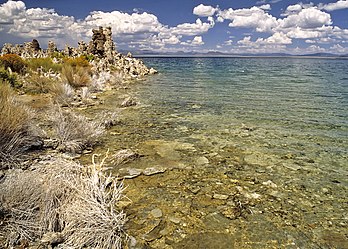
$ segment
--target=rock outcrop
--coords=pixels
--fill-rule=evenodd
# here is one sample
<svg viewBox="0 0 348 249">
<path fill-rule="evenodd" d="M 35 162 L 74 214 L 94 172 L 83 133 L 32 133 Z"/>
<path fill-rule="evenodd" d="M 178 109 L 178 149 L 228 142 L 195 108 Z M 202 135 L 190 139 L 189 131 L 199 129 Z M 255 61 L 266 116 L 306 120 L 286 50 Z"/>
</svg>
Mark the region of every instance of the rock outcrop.
<svg viewBox="0 0 348 249">
<path fill-rule="evenodd" d="M 150 74 L 154 74 L 158 72 L 152 68 L 147 68 L 141 60 L 134 58 L 130 52 L 127 56 L 120 54 L 122 53 L 117 52 L 115 44 L 112 38 L 112 32 L 111 27 L 100 27 L 97 29 L 93 29 L 92 39 L 88 44 L 83 41 L 78 42 L 78 47 L 74 48 L 66 45 L 63 51 L 59 51 L 56 45 L 53 41 L 49 41 L 47 50 L 41 49 L 39 42 L 35 39 L 31 42 L 27 42 L 22 45 L 17 45 L 13 46 L 12 44 L 6 43 L 1 50 L 1 54 L 8 54 L 10 53 L 19 55 L 24 58 L 35 58 L 51 56 L 56 52 L 60 52 L 66 56 L 70 57 L 89 56 L 94 59 L 91 63 L 95 72 L 110 71 L 112 69 L 122 74 L 126 77 L 134 78 Z"/>
<path fill-rule="evenodd" d="M 47 53 L 50 55 L 54 54 L 52 53 L 58 52 L 57 46 L 56 45 L 53 41 L 49 41 L 48 44 Z"/>
</svg>

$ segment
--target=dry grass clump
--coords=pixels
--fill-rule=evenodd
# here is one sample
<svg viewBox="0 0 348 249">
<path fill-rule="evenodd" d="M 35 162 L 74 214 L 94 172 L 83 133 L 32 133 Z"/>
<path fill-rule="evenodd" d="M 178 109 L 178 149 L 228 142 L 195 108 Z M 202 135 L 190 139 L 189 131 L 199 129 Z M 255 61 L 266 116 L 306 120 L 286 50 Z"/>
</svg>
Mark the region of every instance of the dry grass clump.
<svg viewBox="0 0 348 249">
<path fill-rule="evenodd" d="M 40 75 L 36 73 L 31 74 L 26 80 L 26 84 L 25 87 L 29 92 L 41 94 L 39 93 L 46 93 L 50 92 L 55 81 L 53 79 Z"/>
<path fill-rule="evenodd" d="M 64 64 L 62 68 L 62 79 L 64 80 L 73 87 L 76 88 L 88 86 L 91 81 L 91 79 L 88 68 L 82 67 L 74 67 L 70 65 L 66 64 Z"/>
<path fill-rule="evenodd" d="M 36 144 L 40 142 L 36 128 L 32 123 L 32 114 L 30 110 L 15 99 L 14 94 L 11 89 L 7 84 L 0 83 L 0 154 L 0 168 L 7 168 L 20 161 L 26 151 Z"/>
<path fill-rule="evenodd" d="M 69 110 L 63 110 L 60 108 L 55 108 L 51 113 L 51 119 L 53 123 L 53 127 L 55 131 L 55 134 L 60 144 L 60 150 L 73 153 L 80 152 L 84 149 L 88 147 L 92 146 L 96 143 L 98 138 L 104 133 L 105 129 L 100 123 L 93 121 L 88 120 L 86 117 L 75 113 Z"/>
<path fill-rule="evenodd" d="M 124 235 L 123 226 L 126 220 L 124 212 L 116 209 L 116 205 L 123 197 L 124 186 L 117 178 L 105 174 L 104 158 L 100 164 L 95 163 L 93 156 L 93 164 L 86 168 L 72 161 L 59 158 L 52 158 L 35 166 L 34 171 L 19 171 L 9 174 L 0 185 L 1 210 L 3 214 L 3 222 L 0 226 L 0 235 L 7 240 L 7 247 L 13 246 L 24 240 L 34 241 L 38 239 L 52 244 L 57 242 L 55 238 L 59 238 L 62 248 L 84 248 L 84 247 L 105 249 L 110 248 L 121 248 Z"/>
<path fill-rule="evenodd" d="M 7 247 L 13 246 L 21 240 L 25 239 L 33 241 L 41 235 L 41 229 L 38 220 L 37 213 L 40 208 L 43 193 L 42 188 L 42 175 L 34 174 L 36 172 L 17 170 L 10 170 L 5 177 L 5 180 L 0 185 L 0 207 L 2 215 L 2 226 L 0 226 L 0 235 L 6 239 Z"/>
</svg>

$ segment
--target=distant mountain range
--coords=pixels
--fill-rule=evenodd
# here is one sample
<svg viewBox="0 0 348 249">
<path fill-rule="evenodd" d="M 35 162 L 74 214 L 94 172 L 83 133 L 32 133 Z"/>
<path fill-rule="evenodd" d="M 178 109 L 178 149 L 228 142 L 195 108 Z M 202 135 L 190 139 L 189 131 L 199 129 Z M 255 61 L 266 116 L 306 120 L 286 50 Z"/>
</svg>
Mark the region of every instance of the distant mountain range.
<svg viewBox="0 0 348 249">
<path fill-rule="evenodd" d="M 229 53 L 224 53 L 216 51 L 210 51 L 205 53 L 195 52 L 186 52 L 182 51 L 174 52 L 157 52 L 149 50 L 143 50 L 139 51 L 130 51 L 136 57 L 193 57 L 319 57 L 342 58 L 348 58 L 348 54 L 340 55 L 329 53 L 320 53 L 306 54 L 296 55 L 284 53 L 257 53 L 259 54 L 251 53 L 243 53 L 239 54 Z M 119 51 L 122 53 L 128 53 L 128 51 Z"/>
</svg>

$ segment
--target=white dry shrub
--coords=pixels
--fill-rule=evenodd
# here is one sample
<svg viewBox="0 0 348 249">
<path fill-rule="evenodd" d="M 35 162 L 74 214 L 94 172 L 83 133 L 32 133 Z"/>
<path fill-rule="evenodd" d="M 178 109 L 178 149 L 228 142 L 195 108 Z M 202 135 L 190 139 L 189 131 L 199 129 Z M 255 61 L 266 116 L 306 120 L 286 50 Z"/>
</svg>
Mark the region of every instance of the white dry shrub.
<svg viewBox="0 0 348 249">
<path fill-rule="evenodd" d="M 119 112 L 117 111 L 102 111 L 97 115 L 96 120 L 99 120 L 101 125 L 107 129 L 112 127 L 120 123 L 119 116 Z"/>
<path fill-rule="evenodd" d="M 122 83 L 124 77 L 122 73 L 118 72 L 112 72 L 112 73 L 108 71 L 102 71 L 97 75 L 93 75 L 91 84 L 89 86 L 90 91 L 93 92 L 103 91 L 109 88 L 113 85 L 118 85 Z"/>
<path fill-rule="evenodd" d="M 50 91 L 52 92 L 54 102 L 55 102 L 62 105 L 68 105 L 73 101 L 74 95 L 75 93 L 73 88 L 69 84 L 56 81 L 52 86 Z"/>
<path fill-rule="evenodd" d="M 89 87 L 92 92 L 96 92 L 105 90 L 106 86 L 106 84 L 110 81 L 111 77 L 111 76 L 110 72 L 104 71 L 103 71 L 98 74 L 93 75 L 91 83 Z"/>
<path fill-rule="evenodd" d="M 116 84 L 120 84 L 122 83 L 124 78 L 124 74 L 123 73 L 119 71 L 120 72 L 114 72 L 112 76 L 113 76 L 111 80 L 113 84 L 118 85 Z"/>
<path fill-rule="evenodd" d="M 97 165 L 93 159 L 93 164 L 86 167 L 72 161 L 56 157 L 48 161 L 44 161 L 36 165 L 32 171 L 20 171 L 9 173 L 0 185 L 1 212 L 4 218 L 0 228 L 0 235 L 7 240 L 6 247 L 12 247 L 24 239 L 32 242 L 39 239 L 44 240 L 51 233 L 61 238 L 61 248 L 82 248 L 87 247 L 104 249 L 113 248 L 117 249 L 122 247 L 122 241 L 126 236 L 122 229 L 126 219 L 125 212 L 116 209 L 117 203 L 124 197 L 123 192 L 124 188 L 123 183 L 113 176 L 105 174 L 105 169 L 103 165 L 104 160 Z"/>
<path fill-rule="evenodd" d="M 12 246 L 22 239 L 33 240 L 39 236 L 40 236 L 40 227 L 37 215 L 39 209 L 42 202 L 42 175 L 37 175 L 31 171 L 23 171 L 18 169 L 8 171 L 4 181 L 0 185 L 0 207 L 2 215 L 2 226 L 0 226 L 0 234 L 2 238 L 6 240 L 8 246 Z"/>
<path fill-rule="evenodd" d="M 115 205 L 123 196 L 123 182 L 119 183 L 115 178 L 110 175 L 106 175 L 102 166 L 105 160 L 105 157 L 101 164 L 96 164 L 93 159 L 93 165 L 89 168 L 87 174 L 90 177 L 78 178 L 74 181 L 78 183 L 79 188 L 75 188 L 76 198 L 70 202 L 67 206 L 63 208 L 64 212 L 63 215 L 66 225 L 64 232 L 66 236 L 65 244 L 74 248 L 88 247 L 91 248 L 122 248 L 122 242 L 123 226 L 126 220 L 125 212 L 115 210 Z"/>
<path fill-rule="evenodd" d="M 86 148 L 95 144 L 100 136 L 105 132 L 105 128 L 100 122 L 88 120 L 85 116 L 75 113 L 69 109 L 65 110 L 58 108 L 52 108 L 50 115 L 51 121 L 53 122 L 53 126 L 56 138 L 59 140 L 61 151 L 74 152 L 79 152 Z"/>
<path fill-rule="evenodd" d="M 91 96 L 90 91 L 88 87 L 82 87 L 81 91 L 81 95 L 82 101 L 85 101 L 91 98 Z"/>
</svg>

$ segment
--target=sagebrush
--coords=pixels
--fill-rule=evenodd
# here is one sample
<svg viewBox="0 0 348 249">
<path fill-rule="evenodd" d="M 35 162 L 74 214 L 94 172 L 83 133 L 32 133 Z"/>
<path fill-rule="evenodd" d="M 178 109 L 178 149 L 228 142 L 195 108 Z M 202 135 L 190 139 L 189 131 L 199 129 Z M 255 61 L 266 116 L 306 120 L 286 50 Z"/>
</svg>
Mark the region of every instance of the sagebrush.
<svg viewBox="0 0 348 249">
<path fill-rule="evenodd" d="M 74 112 L 69 109 L 64 110 L 61 108 L 53 108 L 50 112 L 50 118 L 51 118 L 56 137 L 60 144 L 60 150 L 68 152 L 80 152 L 87 147 L 93 146 L 97 142 L 99 137 L 104 133 L 105 129 L 101 122 L 94 121 L 88 120 L 85 116 L 78 114 Z"/>
<path fill-rule="evenodd" d="M 116 208 L 118 202 L 125 197 L 123 193 L 124 187 L 121 181 L 105 173 L 104 160 L 99 163 L 94 163 L 86 167 L 69 160 L 56 157 L 47 161 L 43 161 L 33 166 L 33 170 L 19 171 L 10 172 L 0 186 L 0 195 L 1 203 L 0 210 L 3 215 L 3 221 L 0 227 L 0 234 L 6 241 L 5 247 L 12 247 L 24 240 L 31 242 L 44 238 L 46 234 L 52 233 L 61 237 L 60 243 L 63 248 L 84 248 L 115 249 L 122 248 L 122 241 L 125 236 L 123 229 L 126 219 L 125 212 Z"/>
</svg>

